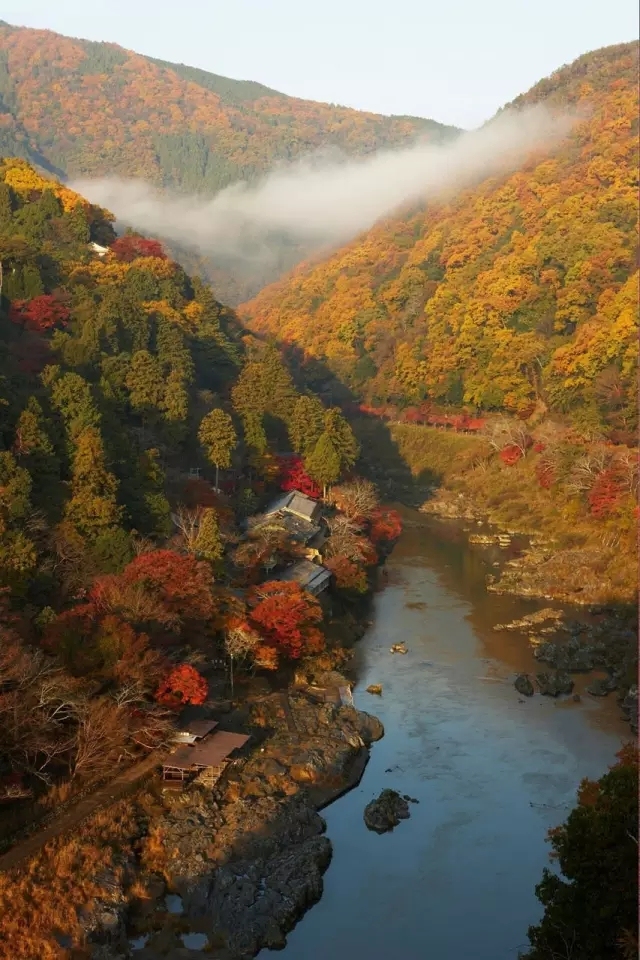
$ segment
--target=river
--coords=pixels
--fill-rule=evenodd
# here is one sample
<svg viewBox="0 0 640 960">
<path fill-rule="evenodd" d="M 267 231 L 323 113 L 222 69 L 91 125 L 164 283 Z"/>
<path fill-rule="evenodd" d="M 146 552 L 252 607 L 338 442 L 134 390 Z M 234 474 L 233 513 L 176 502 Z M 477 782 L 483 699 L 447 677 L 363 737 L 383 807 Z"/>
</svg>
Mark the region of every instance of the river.
<svg viewBox="0 0 640 960">
<path fill-rule="evenodd" d="M 601 701 L 585 694 L 580 701 L 519 697 L 512 684 L 516 671 L 536 671 L 525 636 L 494 631 L 492 627 L 549 604 L 487 594 L 484 576 L 493 570 L 499 553 L 470 546 L 460 525 L 404 510 L 405 530 L 387 564 L 388 585 L 376 595 L 373 624 L 357 648 L 356 706 L 377 714 L 385 725 L 385 738 L 374 745 L 361 785 L 323 811 L 335 854 L 326 875 L 323 896 L 291 933 L 282 955 L 288 960 L 515 960 L 527 943 L 527 927 L 541 916 L 534 889 L 548 860 L 547 830 L 566 818 L 582 776 L 601 776 L 628 735 L 613 697 Z M 418 799 L 409 819 L 382 837 L 366 830 L 362 817 L 364 805 L 386 785 Z M 408 655 L 390 655 L 390 644 L 404 640 L 409 648 Z M 380 699 L 364 692 L 370 682 L 384 685 Z M 583 689 L 587 679 L 577 677 L 577 690 Z M 275 955 L 265 949 L 259 957 L 268 960 Z"/>
</svg>

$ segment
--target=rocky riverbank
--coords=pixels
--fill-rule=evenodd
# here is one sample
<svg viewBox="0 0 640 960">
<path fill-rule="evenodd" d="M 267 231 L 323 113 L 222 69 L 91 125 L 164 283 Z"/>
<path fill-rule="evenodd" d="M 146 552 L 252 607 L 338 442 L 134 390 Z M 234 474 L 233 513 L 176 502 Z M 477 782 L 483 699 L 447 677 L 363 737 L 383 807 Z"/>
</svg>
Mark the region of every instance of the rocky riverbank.
<svg viewBox="0 0 640 960">
<path fill-rule="evenodd" d="M 495 629 L 514 629 L 528 634 L 536 659 L 554 669 L 536 674 L 536 685 L 543 694 L 554 696 L 571 693 L 573 686 L 570 674 L 598 672 L 586 690 L 591 696 L 605 696 L 616 691 L 623 712 L 635 734 L 638 728 L 638 690 L 636 681 L 638 660 L 636 617 L 632 605 L 595 603 L 594 599 L 606 594 L 606 585 L 598 579 L 598 554 L 584 549 L 558 549 L 552 542 L 527 534 L 520 555 L 495 564 L 500 572 L 487 575 L 487 591 L 494 593 L 550 600 L 584 609 L 579 613 L 590 621 L 574 619 L 566 611 L 548 608 L 511 624 L 497 624 Z M 441 489 L 422 505 L 421 511 L 444 519 L 474 522 L 474 532 L 469 532 L 469 542 L 485 548 L 508 549 L 522 532 L 515 530 L 478 532 L 490 519 L 475 508 L 463 494 Z M 522 677 L 517 679 L 519 692 L 526 696 L 533 695 L 532 678 Z"/>
<path fill-rule="evenodd" d="M 368 746 L 383 735 L 383 727 L 375 717 L 336 702 L 317 702 L 298 676 L 297 683 L 286 691 L 250 695 L 239 710 L 224 716 L 223 723 L 229 730 L 241 725 L 253 733 L 248 756 L 232 766 L 214 789 L 194 785 L 177 794 L 166 794 L 144 842 L 139 883 L 146 892 L 127 914 L 126 921 L 94 935 L 93 959 L 114 960 L 200 956 L 187 946 L 192 935 L 199 934 L 221 960 L 238 960 L 254 956 L 262 947 L 282 947 L 289 930 L 322 893 L 322 876 L 331 859 L 331 844 L 318 809 L 358 783 L 368 760 Z M 348 681 L 338 673 L 315 672 L 311 664 L 304 678 L 314 690 L 332 690 Z M 178 913 L 167 910 L 167 893 L 181 904 Z"/>
</svg>

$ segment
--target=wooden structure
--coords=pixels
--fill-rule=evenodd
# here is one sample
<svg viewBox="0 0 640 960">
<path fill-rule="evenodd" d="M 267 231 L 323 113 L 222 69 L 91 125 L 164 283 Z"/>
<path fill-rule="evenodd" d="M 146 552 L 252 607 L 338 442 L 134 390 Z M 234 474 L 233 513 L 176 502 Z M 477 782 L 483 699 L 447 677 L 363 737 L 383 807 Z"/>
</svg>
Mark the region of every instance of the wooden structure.
<svg viewBox="0 0 640 960">
<path fill-rule="evenodd" d="M 180 787 L 186 782 L 197 778 L 201 782 L 209 786 L 213 786 L 229 762 L 231 754 L 245 744 L 250 739 L 248 735 L 219 731 L 192 744 L 180 745 L 163 763 L 163 783 L 168 786 Z"/>
<path fill-rule="evenodd" d="M 331 578 L 331 572 L 325 567 L 306 559 L 302 559 L 294 563 L 281 572 L 275 575 L 273 579 L 289 582 L 295 582 L 315 597 L 328 588 Z"/>
<path fill-rule="evenodd" d="M 194 720 L 186 724 L 183 729 L 178 730 L 173 738 L 175 743 L 183 745 L 192 745 L 208 736 L 218 724 L 217 721 L 209 720 Z"/>
</svg>

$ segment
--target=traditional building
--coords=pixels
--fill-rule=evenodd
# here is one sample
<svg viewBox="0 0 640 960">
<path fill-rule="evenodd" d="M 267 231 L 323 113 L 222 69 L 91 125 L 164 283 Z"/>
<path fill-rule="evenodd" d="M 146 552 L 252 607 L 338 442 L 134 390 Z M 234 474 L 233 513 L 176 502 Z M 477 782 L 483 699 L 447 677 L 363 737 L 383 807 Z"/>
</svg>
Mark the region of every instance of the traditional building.
<svg viewBox="0 0 640 960">
<path fill-rule="evenodd" d="M 248 532 L 254 532 L 269 525 L 276 525 L 283 529 L 291 539 L 308 546 L 313 541 L 315 546 L 323 538 L 323 526 L 321 522 L 322 509 L 320 504 L 315 500 L 297 491 L 289 491 L 280 496 L 269 505 L 264 512 L 249 519 L 247 526 Z"/>
<path fill-rule="evenodd" d="M 331 572 L 323 566 L 302 558 L 280 572 L 274 575 L 273 579 L 288 582 L 295 582 L 314 596 L 318 595 L 328 589 L 331 579 Z"/>
<path fill-rule="evenodd" d="M 231 755 L 249 740 L 249 735 L 220 731 L 210 732 L 218 725 L 214 721 L 195 721 L 187 726 L 185 730 L 179 731 L 176 739 L 179 745 L 175 751 L 167 757 L 163 764 L 162 778 L 164 786 L 179 789 L 187 782 L 197 780 L 211 786 L 215 783 L 231 760 Z M 195 731 L 204 731 L 208 727 L 207 732 L 200 736 Z M 190 741 L 187 737 L 195 738 Z"/>
</svg>

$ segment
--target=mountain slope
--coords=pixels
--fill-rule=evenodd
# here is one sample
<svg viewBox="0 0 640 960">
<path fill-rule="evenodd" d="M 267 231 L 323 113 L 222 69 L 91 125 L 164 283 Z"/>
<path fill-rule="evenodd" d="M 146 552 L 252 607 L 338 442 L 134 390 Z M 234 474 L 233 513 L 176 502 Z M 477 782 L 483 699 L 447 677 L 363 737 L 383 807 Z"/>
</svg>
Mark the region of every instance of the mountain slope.
<svg viewBox="0 0 640 960">
<path fill-rule="evenodd" d="M 210 196 L 233 182 L 257 178 L 276 163 L 290 161 L 318 150 L 337 149 L 349 155 L 370 153 L 384 147 L 401 146 L 420 136 L 437 140 L 455 135 L 457 129 L 419 118 L 388 117 L 290 97 L 253 82 L 237 81 L 194 68 L 141 56 L 112 44 L 72 39 L 47 31 L 19 28 L 0 21 L 0 155 L 23 157 L 58 178 L 118 176 L 143 179 L 163 187 Z M 239 258 L 201 257 L 173 245 L 173 251 L 189 271 L 196 270 L 213 282 L 222 301 L 232 304 L 248 298 L 310 254 L 309 248 L 283 237 L 280 244 L 266 260 L 250 264 Z"/>
<path fill-rule="evenodd" d="M 634 278 L 637 216 L 637 44 L 627 44 L 595 51 L 556 72 L 514 103 L 518 107 L 542 100 L 555 107 L 571 106 L 587 112 L 553 156 L 533 158 L 512 176 L 490 179 L 446 203 L 431 206 L 409 218 L 385 221 L 320 264 L 301 265 L 288 277 L 266 289 L 239 311 L 253 329 L 294 343 L 322 362 L 356 393 L 375 403 L 436 401 L 523 412 L 535 408 L 569 412 L 594 429 L 613 426 L 628 430 L 634 419 L 637 283 Z"/>
<path fill-rule="evenodd" d="M 291 159 L 318 148 L 337 147 L 349 153 L 367 153 L 385 146 L 407 143 L 418 134 L 437 136 L 454 133 L 456 129 L 418 118 L 387 117 L 289 97 L 256 83 L 231 80 L 197 69 L 144 57 L 111 44 L 72 39 L 51 32 L 11 26 L 0 22 L 0 105 L 5 144 L 12 137 L 16 153 L 32 159 L 44 158 L 52 167 L 70 177 L 116 174 L 140 177 L 169 186 L 211 193 L 238 179 L 248 179 L 268 169 L 275 161 Z"/>
</svg>

